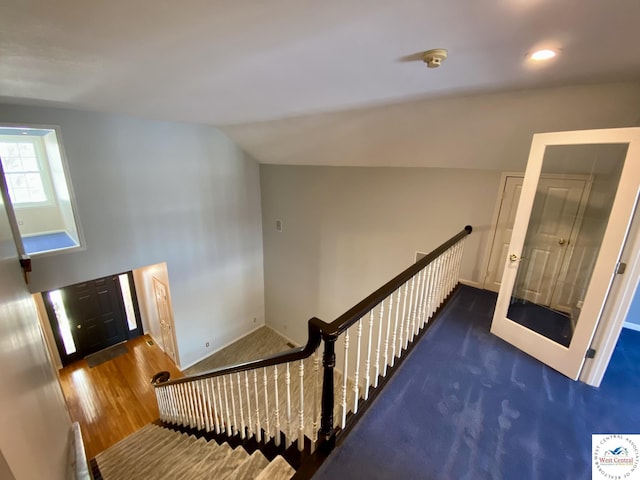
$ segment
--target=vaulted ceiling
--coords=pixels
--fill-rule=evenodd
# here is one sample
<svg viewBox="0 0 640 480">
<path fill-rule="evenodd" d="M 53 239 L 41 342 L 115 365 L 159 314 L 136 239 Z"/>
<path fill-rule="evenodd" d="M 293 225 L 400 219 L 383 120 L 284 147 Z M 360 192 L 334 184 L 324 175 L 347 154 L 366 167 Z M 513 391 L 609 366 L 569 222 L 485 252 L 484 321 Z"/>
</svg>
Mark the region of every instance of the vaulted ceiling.
<svg viewBox="0 0 640 480">
<path fill-rule="evenodd" d="M 202 123 L 219 126 L 259 161 L 267 163 L 378 165 L 474 166 L 468 154 L 454 154 L 468 135 L 494 141 L 497 136 L 508 144 L 510 136 L 554 129 L 636 125 L 640 116 L 640 2 L 636 0 L 422 0 L 369 1 L 349 0 L 318 2 L 283 0 L 230 2 L 218 0 L 132 0 L 125 2 L 66 0 L 25 0 L 0 6 L 0 96 L 4 101 L 64 106 L 166 120 Z M 449 57 L 439 69 L 429 69 L 418 59 L 421 51 L 437 47 L 449 49 Z M 546 65 L 534 64 L 526 59 L 527 53 L 540 46 L 560 49 L 560 55 Z M 483 167 L 503 168 L 504 160 Z M 518 120 L 517 131 L 508 130 Z"/>
</svg>

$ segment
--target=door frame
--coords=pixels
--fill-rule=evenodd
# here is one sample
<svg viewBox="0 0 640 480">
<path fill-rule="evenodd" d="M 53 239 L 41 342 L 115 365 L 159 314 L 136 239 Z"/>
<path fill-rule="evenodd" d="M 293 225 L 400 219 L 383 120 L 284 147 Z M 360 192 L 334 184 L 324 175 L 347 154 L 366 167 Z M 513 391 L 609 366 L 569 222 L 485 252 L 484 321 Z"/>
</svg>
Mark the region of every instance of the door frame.
<svg viewBox="0 0 640 480">
<path fill-rule="evenodd" d="M 516 263 L 505 259 L 502 285 L 511 285 L 501 289 L 496 307 L 496 314 L 492 323 L 491 332 L 503 338 L 507 337 L 509 343 L 574 379 L 580 377 L 585 361 L 585 354 L 594 339 L 596 332 L 602 335 L 609 333 L 613 338 L 612 319 L 600 322 L 614 279 L 614 271 L 628 237 L 631 221 L 635 212 L 640 184 L 640 127 L 534 134 L 525 175 L 539 178 L 546 146 L 579 144 L 577 145 L 623 143 L 629 145 L 611 212 L 591 279 L 586 293 L 579 323 L 572 339 L 573 351 L 542 336 L 515 322 L 496 320 L 498 313 L 504 311 L 505 318 L 511 292 L 518 268 Z M 516 215 L 528 221 L 533 205 L 537 184 L 530 182 L 524 184 Z M 520 257 L 526 234 L 526 228 L 514 229 L 510 244 L 510 252 Z M 602 354 L 595 364 L 606 369 L 607 360 Z"/>
<path fill-rule="evenodd" d="M 137 294 L 133 280 L 133 276 L 131 271 L 126 271 L 89 280 L 87 282 L 98 280 L 105 278 L 111 278 L 116 286 L 118 307 L 121 308 L 123 324 L 125 332 L 125 341 L 144 335 L 144 329 L 142 323 Z M 80 349 L 80 345 L 76 345 L 77 351 L 69 355 L 65 354 L 65 349 L 61 334 L 59 330 L 58 319 L 48 294 L 52 291 L 57 290 L 63 290 L 78 284 L 73 284 L 54 289 L 40 292 L 46 315 L 46 319 L 50 326 L 54 342 L 57 349 L 60 360 L 63 367 L 82 359 L 89 355 Z M 129 282 L 129 287 L 137 328 L 130 330 L 128 326 L 126 310 L 122 296 L 122 285 L 119 280 L 119 275 L 127 275 Z M 72 329 L 72 335 L 76 343 L 75 333 Z"/>
</svg>

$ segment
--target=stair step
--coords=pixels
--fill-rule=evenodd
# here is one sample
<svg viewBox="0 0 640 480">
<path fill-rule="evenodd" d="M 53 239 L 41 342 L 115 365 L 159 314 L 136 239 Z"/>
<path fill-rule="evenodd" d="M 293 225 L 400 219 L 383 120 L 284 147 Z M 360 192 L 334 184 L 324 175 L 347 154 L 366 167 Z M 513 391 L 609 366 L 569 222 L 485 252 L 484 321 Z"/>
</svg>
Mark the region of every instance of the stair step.
<svg viewBox="0 0 640 480">
<path fill-rule="evenodd" d="M 221 480 L 288 480 L 295 474 L 295 470 L 279 455 L 271 463 L 258 449 L 250 455 L 241 445 L 232 450 L 228 443 L 219 444 L 215 441 L 211 441 L 152 424 L 147 426 L 94 457 L 104 480 L 113 480 L 147 478 L 203 480 L 214 478 Z"/>
<path fill-rule="evenodd" d="M 238 447 L 233 449 L 231 453 L 220 462 L 215 465 L 215 478 L 227 478 L 229 474 L 234 472 L 235 470 L 249 455 L 246 450 L 242 447 Z"/>
<path fill-rule="evenodd" d="M 295 472 L 293 468 L 282 456 L 278 455 L 269 464 L 259 475 L 255 477 L 255 480 L 289 480 L 294 476 Z"/>
<path fill-rule="evenodd" d="M 226 477 L 220 477 L 226 480 L 253 480 L 262 470 L 268 466 L 269 462 L 265 456 L 257 449 L 254 453 L 249 456 L 232 472 Z"/>
</svg>

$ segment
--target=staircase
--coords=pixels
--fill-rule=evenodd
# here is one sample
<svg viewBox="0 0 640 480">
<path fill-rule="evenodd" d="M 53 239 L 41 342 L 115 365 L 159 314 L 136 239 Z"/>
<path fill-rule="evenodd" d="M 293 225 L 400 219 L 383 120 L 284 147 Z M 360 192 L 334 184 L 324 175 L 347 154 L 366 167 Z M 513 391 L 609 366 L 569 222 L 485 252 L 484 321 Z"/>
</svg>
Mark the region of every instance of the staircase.
<svg viewBox="0 0 640 480">
<path fill-rule="evenodd" d="M 457 288 L 465 238 L 473 231 L 467 225 L 463 230 L 402 272 L 331 323 L 315 318 L 308 320 L 308 340 L 305 346 L 257 360 L 216 369 L 174 380 L 160 372 L 153 379 L 160 417 L 158 425 L 149 425 L 97 456 L 94 465 L 104 480 L 163 478 L 197 479 L 202 478 L 231 479 L 310 479 L 337 443 L 341 442 L 434 321 L 453 291 Z"/>
<path fill-rule="evenodd" d="M 220 444 L 153 424 L 149 424 L 143 428 L 96 456 L 95 461 L 99 470 L 99 476 L 94 473 L 95 479 L 112 480 L 139 479 L 207 479 L 214 478 L 218 480 L 289 480 L 295 473 L 294 469 L 281 456 L 277 456 L 270 461 L 257 449 L 251 455 L 241 446 L 232 449 L 227 442 Z"/>
</svg>

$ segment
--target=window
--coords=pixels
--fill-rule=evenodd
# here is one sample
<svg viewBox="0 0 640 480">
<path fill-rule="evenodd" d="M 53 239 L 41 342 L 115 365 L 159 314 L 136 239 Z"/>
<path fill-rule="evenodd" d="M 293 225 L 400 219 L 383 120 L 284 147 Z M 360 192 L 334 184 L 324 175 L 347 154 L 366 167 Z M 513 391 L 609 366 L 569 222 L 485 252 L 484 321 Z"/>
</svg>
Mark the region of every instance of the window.
<svg viewBox="0 0 640 480">
<path fill-rule="evenodd" d="M 43 203 L 49 200 L 45 192 L 41 166 L 41 162 L 36 153 L 36 141 L 33 139 L 16 141 L 0 141 L 0 155 L 11 200 L 13 205 Z"/>
<path fill-rule="evenodd" d="M 36 255 L 80 248 L 82 243 L 70 181 L 57 128 L 34 126 L 0 126 L 0 188 L 20 255 Z"/>
</svg>

